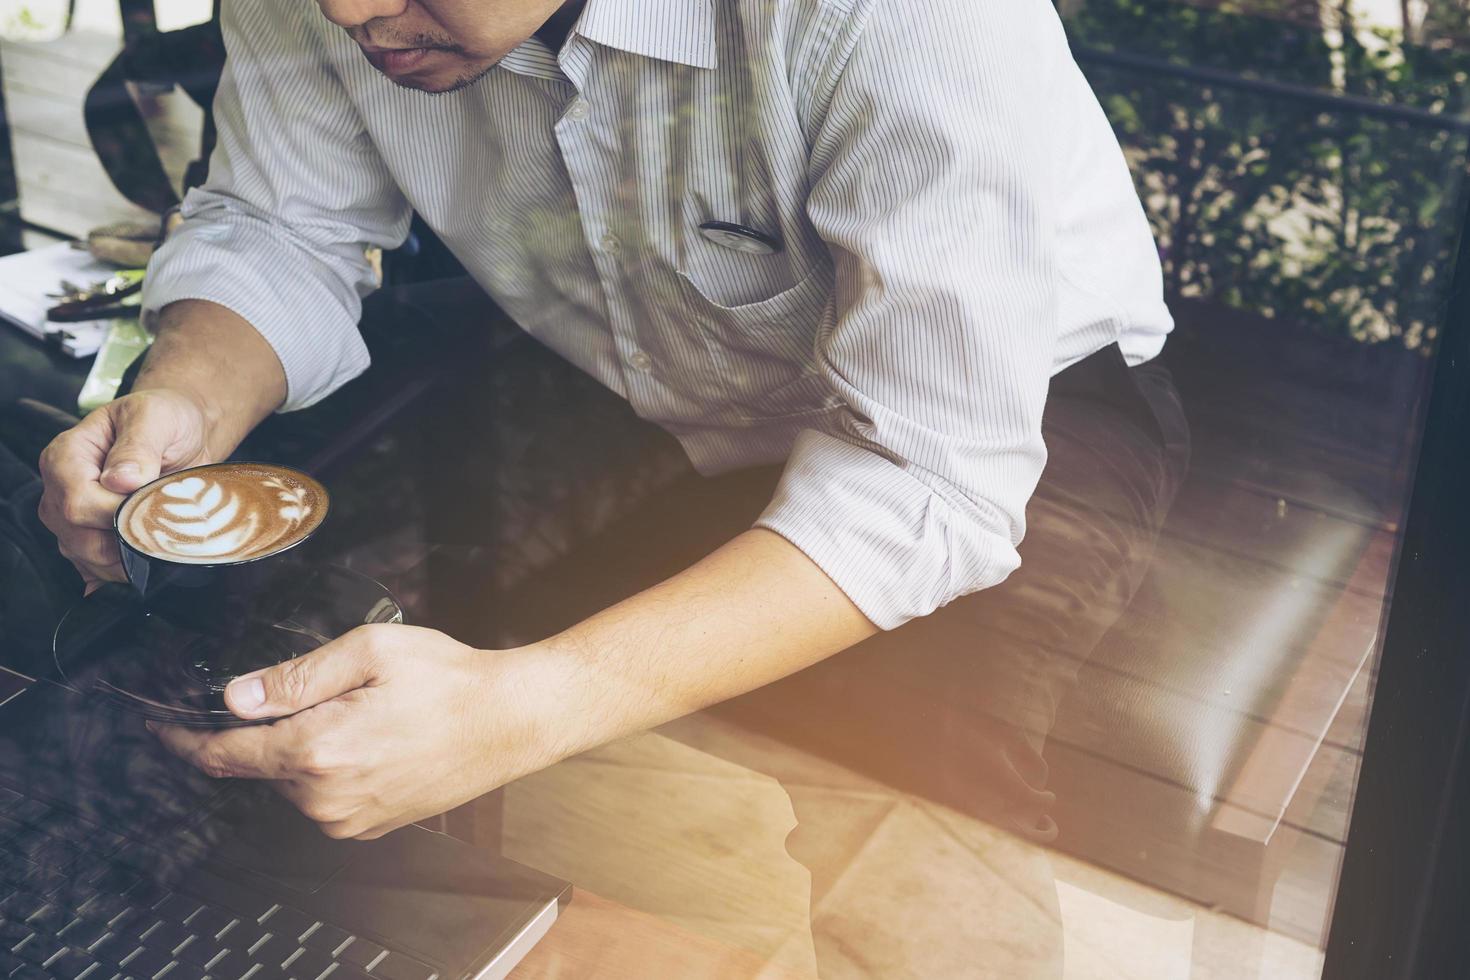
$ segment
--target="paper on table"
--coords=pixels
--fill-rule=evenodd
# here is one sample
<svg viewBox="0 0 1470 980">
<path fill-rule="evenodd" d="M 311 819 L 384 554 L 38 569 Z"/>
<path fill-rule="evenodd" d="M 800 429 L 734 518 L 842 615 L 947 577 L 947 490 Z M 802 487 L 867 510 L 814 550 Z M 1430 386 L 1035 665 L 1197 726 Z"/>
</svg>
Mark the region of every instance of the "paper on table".
<svg viewBox="0 0 1470 980">
<path fill-rule="evenodd" d="M 95 259 L 85 250 L 72 248 L 69 243 L 61 243 L 0 258 L 0 319 L 41 340 L 55 333 L 60 337 L 60 349 L 71 356 L 80 358 L 94 354 L 106 336 L 109 320 L 102 320 L 63 324 L 46 321 L 46 311 L 60 301 L 53 294 L 61 292 L 62 279 L 84 286 L 114 275 L 115 269 Z"/>
</svg>

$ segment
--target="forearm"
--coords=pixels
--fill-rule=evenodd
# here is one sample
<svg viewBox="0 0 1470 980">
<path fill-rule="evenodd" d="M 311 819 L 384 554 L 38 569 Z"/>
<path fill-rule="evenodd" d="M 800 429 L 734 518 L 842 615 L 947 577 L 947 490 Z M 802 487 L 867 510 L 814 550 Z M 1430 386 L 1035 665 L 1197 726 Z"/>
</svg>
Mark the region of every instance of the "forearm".
<svg viewBox="0 0 1470 980">
<path fill-rule="evenodd" d="M 694 566 L 540 644 L 564 679 L 569 700 L 578 710 L 563 713 L 568 755 L 635 731 L 643 730 L 759 687 L 805 668 L 878 632 L 876 628 L 821 569 L 789 542 L 773 532 L 757 529 L 742 534 Z"/>
<path fill-rule="evenodd" d="M 184 300 L 167 305 L 159 314 L 156 336 L 133 390 L 166 389 L 186 393 L 198 403 L 208 422 L 207 451 L 212 458 L 223 459 L 263 419 L 281 405 L 286 396 L 286 375 L 274 350 L 248 322 L 224 306 L 203 300 Z"/>
</svg>

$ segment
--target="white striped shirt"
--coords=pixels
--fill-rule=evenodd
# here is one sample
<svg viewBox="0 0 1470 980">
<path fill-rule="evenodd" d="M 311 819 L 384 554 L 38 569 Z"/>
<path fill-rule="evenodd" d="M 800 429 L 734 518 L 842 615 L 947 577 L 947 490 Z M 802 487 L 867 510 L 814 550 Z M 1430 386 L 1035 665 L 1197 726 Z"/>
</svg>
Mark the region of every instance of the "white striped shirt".
<svg viewBox="0 0 1470 980">
<path fill-rule="evenodd" d="M 521 327 L 629 400 L 636 411 L 677 436 L 704 473 L 788 460 L 783 481 L 760 521 L 813 558 L 878 627 L 889 628 L 1005 578 L 1018 566 L 1025 507 L 1046 461 L 1039 423 L 1051 374 L 1116 340 L 1132 364 L 1156 355 L 1170 326 L 1156 251 L 1117 143 L 1045 0 L 591 0 L 559 54 L 531 38 L 471 87 L 441 96 L 402 89 L 381 75 L 310 0 L 225 0 L 223 19 L 229 59 L 215 108 L 220 134 L 208 185 L 187 195 L 183 225 L 153 259 L 144 301 L 150 311 L 182 298 L 212 299 L 245 317 L 276 349 L 289 381 L 288 409 L 312 404 L 364 369 L 368 357 L 355 325 L 371 281 L 364 245 L 396 246 L 405 238 L 411 209 L 419 212 L 484 288 Z M 783 251 L 749 255 L 706 241 L 697 226 L 711 220 L 739 222 L 781 239 Z"/>
</svg>

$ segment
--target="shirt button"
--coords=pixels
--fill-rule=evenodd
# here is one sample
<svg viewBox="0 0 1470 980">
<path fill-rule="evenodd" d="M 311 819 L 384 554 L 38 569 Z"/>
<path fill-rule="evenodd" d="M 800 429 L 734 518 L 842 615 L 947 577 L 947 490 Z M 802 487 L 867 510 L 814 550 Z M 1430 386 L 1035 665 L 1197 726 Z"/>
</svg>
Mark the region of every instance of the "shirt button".
<svg viewBox="0 0 1470 980">
<path fill-rule="evenodd" d="M 650 370 L 652 366 L 652 360 L 648 354 L 641 350 L 636 350 L 629 355 L 628 362 L 635 369 L 642 372 L 646 372 Z"/>
<path fill-rule="evenodd" d="M 600 241 L 600 246 L 603 251 L 614 256 L 621 250 L 622 244 L 619 238 L 610 233 L 603 235 Z"/>
<path fill-rule="evenodd" d="M 567 118 L 574 121 L 580 121 L 586 119 L 590 112 L 590 107 L 585 99 L 578 98 L 569 105 L 565 113 Z"/>
</svg>

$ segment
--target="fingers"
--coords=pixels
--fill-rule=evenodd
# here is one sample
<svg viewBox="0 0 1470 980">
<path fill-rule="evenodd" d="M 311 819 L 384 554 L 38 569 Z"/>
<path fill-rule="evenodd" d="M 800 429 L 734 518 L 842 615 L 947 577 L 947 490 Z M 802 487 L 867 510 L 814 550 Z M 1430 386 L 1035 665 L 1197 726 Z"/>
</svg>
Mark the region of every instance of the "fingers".
<svg viewBox="0 0 1470 980">
<path fill-rule="evenodd" d="M 350 837 L 355 840 L 366 841 L 378 839 L 387 834 L 416 822 L 416 820 L 406 817 L 402 817 L 370 826 L 364 829 L 349 820 L 337 825 L 323 825 L 321 830 L 329 836 L 340 838 Z"/>
<path fill-rule="evenodd" d="M 414 822 L 413 816 L 403 815 L 383 822 L 361 807 L 342 801 L 334 801 L 322 793 L 319 788 L 305 781 L 289 779 L 270 782 L 271 787 L 291 803 L 306 817 L 316 823 L 326 836 L 336 839 L 372 840 Z"/>
<path fill-rule="evenodd" d="M 40 460 L 44 487 L 38 513 L 43 523 L 56 536 L 61 553 L 71 560 L 89 586 L 104 580 L 122 580 L 123 576 L 111 530 L 114 514 L 127 494 L 157 477 L 161 471 L 201 460 L 203 417 L 198 407 L 185 397 L 165 392 L 145 392 L 125 397 L 93 412 L 77 425 L 56 438 L 44 451 Z"/>
<path fill-rule="evenodd" d="M 98 484 L 99 470 L 113 429 L 106 414 L 94 414 L 52 442 L 41 456 L 41 470 L 44 482 L 38 515 L 43 523 L 56 537 L 60 552 L 72 562 L 87 583 L 91 584 L 104 580 L 121 580 L 123 576 L 111 527 L 113 514 L 123 498 Z"/>
<path fill-rule="evenodd" d="M 225 692 L 226 704 L 239 718 L 256 719 L 291 715 L 372 683 L 376 680 L 378 667 L 377 648 L 380 627 L 361 627 L 306 655 L 264 670 L 241 676 L 230 683 Z"/>
<path fill-rule="evenodd" d="M 338 802 L 331 802 L 314 786 L 299 780 L 278 780 L 271 783 L 272 788 L 296 807 L 305 817 L 318 824 L 325 835 L 337 839 L 345 839 L 357 836 L 367 825 L 356 812 L 356 807 Z"/>
<path fill-rule="evenodd" d="M 61 506 L 48 488 L 43 494 L 38 511 L 41 521 L 55 536 L 59 552 L 73 564 L 87 582 L 107 580 L 122 581 L 123 574 L 114 534 L 110 526 L 105 529 L 71 524 L 61 512 Z"/>
<path fill-rule="evenodd" d="M 67 540 L 61 543 L 61 552 L 75 563 L 82 564 L 97 568 L 106 568 L 118 564 L 120 559 L 119 552 L 115 536 L 110 529 L 106 531 L 87 528 L 80 528 L 69 534 Z"/>
<path fill-rule="evenodd" d="M 58 536 L 58 550 L 77 568 L 89 590 L 104 581 L 125 581 L 125 576 L 122 568 L 114 534 L 110 531 L 82 528 L 69 531 L 65 536 Z"/>
<path fill-rule="evenodd" d="M 213 778 L 238 778 L 281 779 L 293 774 L 296 769 L 294 755 L 298 742 L 297 733 L 290 730 L 289 726 L 266 725 L 224 730 L 204 730 L 148 722 L 147 726 L 171 752 Z"/>
<path fill-rule="evenodd" d="M 54 534 L 72 528 L 106 529 L 111 527 L 113 515 L 123 495 L 109 491 L 99 483 L 101 469 L 112 434 L 111 418 L 100 412 L 95 412 L 81 423 L 56 438 L 41 455 L 40 466 L 44 487 L 40 514 Z"/>
<path fill-rule="evenodd" d="M 113 515 L 124 497 L 106 490 L 97 482 L 95 469 L 87 470 L 81 467 L 59 466 L 47 474 L 40 506 L 40 515 L 54 533 L 72 528 L 88 528 L 103 530 L 111 528 Z"/>
</svg>

